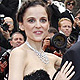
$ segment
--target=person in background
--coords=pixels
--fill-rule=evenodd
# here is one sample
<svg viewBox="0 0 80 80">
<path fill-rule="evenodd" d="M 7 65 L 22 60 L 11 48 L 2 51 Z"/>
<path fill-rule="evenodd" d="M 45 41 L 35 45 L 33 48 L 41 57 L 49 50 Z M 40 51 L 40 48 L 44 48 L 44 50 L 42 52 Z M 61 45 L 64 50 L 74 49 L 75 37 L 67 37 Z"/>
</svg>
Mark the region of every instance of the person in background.
<svg viewBox="0 0 80 80">
<path fill-rule="evenodd" d="M 76 34 L 73 33 L 72 35 L 72 23 L 70 19 L 66 18 L 61 18 L 58 23 L 59 27 L 58 28 L 60 33 L 64 34 L 66 36 L 67 40 L 67 45 L 65 49 L 63 49 L 63 54 L 64 54 L 66 50 L 70 48 L 76 41 L 76 37 L 75 39 Z"/>
<path fill-rule="evenodd" d="M 15 48 L 18 47 L 24 43 L 24 37 L 20 32 L 16 32 L 12 34 L 11 38 L 10 43 L 12 47 L 13 50 Z"/>
<path fill-rule="evenodd" d="M 2 54 L 7 50 L 5 49 L 4 48 L 0 46 L 0 76 L 0 80 L 4 80 L 4 74 L 2 73 L 4 68 L 4 67 L 5 66 L 1 65 L 1 58 Z M 3 68 L 1 68 L 1 66 L 3 66 Z"/>
<path fill-rule="evenodd" d="M 54 49 L 51 50 L 49 50 L 50 49 L 50 38 L 53 37 L 55 33 L 59 32 L 55 28 L 51 27 L 49 28 L 47 37 L 43 40 L 43 44 L 42 45 L 43 45 L 42 48 L 45 52 L 53 53 Z M 49 47 L 49 48 L 48 48 Z M 47 48 L 48 48 L 48 49 Z"/>
<path fill-rule="evenodd" d="M 14 24 L 13 26 L 14 23 L 12 18 L 10 17 L 5 17 L 4 20 L 3 25 L 4 23 L 4 28 L 1 24 L 0 27 L 0 46 L 1 46 L 6 49 L 10 49 L 11 47 L 10 42 L 9 44 L 9 39 L 10 39 L 12 32 L 13 34 Z M 4 44 L 5 44 L 5 45 L 4 46 Z"/>
<path fill-rule="evenodd" d="M 1 58 L 4 53 L 5 55 L 5 52 L 8 52 L 9 53 L 9 56 L 12 49 L 13 49 L 17 47 L 18 47 L 24 43 L 24 37 L 20 32 L 16 32 L 12 34 L 10 41 L 10 43 L 12 47 L 11 49 L 10 51 L 10 49 L 4 51 L 0 57 Z M 4 80 L 4 79 L 8 80 L 8 76 L 9 68 L 9 63 L 8 59 L 9 57 L 7 57 L 7 59 L 3 61 L 5 62 L 1 62 L 0 60 L 0 70 L 1 68 L 0 72 L 1 70 L 0 80 Z M 7 56 L 8 56 L 8 54 L 6 54 Z"/>
<path fill-rule="evenodd" d="M 63 65 L 66 60 L 71 61 L 72 61 L 74 66 L 75 66 L 74 71 L 75 69 L 76 73 L 71 80 L 80 80 L 80 68 L 79 70 L 80 64 L 80 41 L 77 42 L 66 51 L 63 57 L 61 65 L 62 67 Z"/>
<path fill-rule="evenodd" d="M 55 28 L 58 30 L 58 22 L 61 17 L 61 14 L 58 8 L 53 2 L 52 0 L 47 0 L 49 11 L 50 9 L 50 26 L 51 26 Z"/>
<path fill-rule="evenodd" d="M 14 32 L 17 31 L 18 27 L 16 19 L 16 13 L 18 8 L 19 0 L 0 0 L 0 16 L 2 14 L 6 16 L 4 17 L 11 17 L 13 19 L 14 23 Z"/>
<path fill-rule="evenodd" d="M 30 77 L 28 75 L 32 73 L 35 74 L 35 72 L 39 70 L 38 74 L 39 74 L 41 69 L 48 73 L 50 78 L 51 79 L 52 79 L 54 74 L 55 74 L 56 70 L 55 71 L 54 65 L 60 65 L 61 59 L 56 56 L 57 55 L 45 53 L 42 49 L 42 40 L 47 36 L 49 27 L 50 26 L 49 21 L 50 21 L 48 12 L 49 12 L 47 7 L 42 1 L 38 0 L 27 0 L 21 7 L 19 10 L 19 12 L 17 14 L 17 19 L 19 23 L 20 25 L 21 23 L 21 26 L 25 31 L 27 38 L 26 42 L 19 47 L 16 48 L 12 50 L 9 60 L 9 76 L 8 80 L 27 80 L 26 78 Z M 68 72 L 68 68 L 69 69 L 72 63 L 71 61 L 68 66 L 65 66 L 69 63 L 67 62 L 66 62 L 61 70 L 56 76 L 54 80 L 70 80 L 72 76 L 73 76 L 75 72 L 74 72 L 70 75 L 69 75 L 72 71 L 74 67 L 71 67 L 71 68 Z M 40 77 L 42 76 L 38 75 L 36 75 Z M 35 78 L 36 78 L 36 76 L 32 76 Z M 44 73 L 43 77 L 45 75 Z M 33 80 L 32 78 L 31 80 Z"/>
<path fill-rule="evenodd" d="M 61 18 L 58 23 L 58 28 L 59 32 L 63 34 L 67 37 L 70 36 L 70 35 L 72 31 L 72 23 L 70 19 L 66 18 Z"/>
<path fill-rule="evenodd" d="M 61 18 L 65 18 L 65 17 L 70 19 L 72 22 L 73 25 L 74 21 L 74 16 L 72 12 L 72 11 L 76 5 L 77 4 L 76 0 L 65 0 L 64 2 L 66 9 L 65 11 L 61 13 Z"/>
<path fill-rule="evenodd" d="M 80 8 L 76 13 L 76 14 L 73 26 L 74 26 L 74 30 L 77 34 L 76 33 L 77 38 L 77 41 L 80 41 Z"/>
<path fill-rule="evenodd" d="M 55 33 L 58 33 L 57 29 L 56 29 L 52 27 L 50 27 L 48 31 L 48 35 L 47 36 L 43 41 L 42 49 L 46 52 L 54 54 L 60 57 L 62 56 L 62 54 L 57 52 L 56 48 L 55 47 L 55 46 L 50 45 L 52 44 L 50 39 L 53 37 L 55 37 L 53 36 L 57 34 Z"/>
</svg>

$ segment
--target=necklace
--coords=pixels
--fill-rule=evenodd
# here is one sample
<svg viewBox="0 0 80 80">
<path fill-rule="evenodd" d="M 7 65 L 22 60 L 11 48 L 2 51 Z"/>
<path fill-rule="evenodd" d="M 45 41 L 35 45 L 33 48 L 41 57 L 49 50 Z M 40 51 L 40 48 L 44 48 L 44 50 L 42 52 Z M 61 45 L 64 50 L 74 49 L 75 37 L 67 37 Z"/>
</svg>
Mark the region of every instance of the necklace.
<svg viewBox="0 0 80 80">
<path fill-rule="evenodd" d="M 40 54 L 42 53 L 32 47 L 29 43 L 30 42 L 25 41 L 27 42 L 25 42 L 30 49 L 33 50 L 43 63 L 48 64 L 49 62 L 49 60 L 47 56 L 44 52 L 43 50 L 43 54 Z"/>
</svg>

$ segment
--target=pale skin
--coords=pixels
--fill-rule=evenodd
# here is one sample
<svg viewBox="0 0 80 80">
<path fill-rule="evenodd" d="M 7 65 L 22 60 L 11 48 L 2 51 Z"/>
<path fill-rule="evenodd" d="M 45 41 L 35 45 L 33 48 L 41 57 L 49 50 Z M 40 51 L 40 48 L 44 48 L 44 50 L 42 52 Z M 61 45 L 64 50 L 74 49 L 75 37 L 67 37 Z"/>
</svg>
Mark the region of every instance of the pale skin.
<svg viewBox="0 0 80 80">
<path fill-rule="evenodd" d="M 44 64 L 40 59 L 38 56 L 36 56 L 35 52 L 29 48 L 26 44 L 25 42 L 24 44 L 23 44 L 19 47 L 15 48 L 11 53 L 9 61 L 9 80 L 23 80 L 23 78 L 24 76 L 36 71 L 37 70 L 43 69 L 43 70 L 47 71 L 47 72 L 50 76 L 51 80 L 54 74 L 55 74 L 56 70 L 54 66 L 55 66 L 55 64 L 59 66 L 60 66 L 61 60 L 62 59 L 52 54 L 46 53 L 48 58 L 49 58 L 49 62 L 48 64 Z M 36 5 L 38 6 L 28 8 L 25 13 L 24 17 L 23 18 L 23 23 L 20 23 L 24 29 L 26 33 L 27 37 L 27 40 L 31 46 L 40 52 L 42 52 L 41 54 L 43 54 L 42 50 L 42 41 L 47 35 L 49 27 L 48 17 L 44 7 L 43 7 L 39 5 Z M 59 79 L 54 79 L 57 80 Z"/>
<path fill-rule="evenodd" d="M 66 20 L 65 20 L 61 22 L 61 26 L 59 28 L 59 32 L 60 30 L 66 35 L 64 36 L 69 36 L 71 34 L 72 30 L 72 23 L 70 21 Z"/>
</svg>

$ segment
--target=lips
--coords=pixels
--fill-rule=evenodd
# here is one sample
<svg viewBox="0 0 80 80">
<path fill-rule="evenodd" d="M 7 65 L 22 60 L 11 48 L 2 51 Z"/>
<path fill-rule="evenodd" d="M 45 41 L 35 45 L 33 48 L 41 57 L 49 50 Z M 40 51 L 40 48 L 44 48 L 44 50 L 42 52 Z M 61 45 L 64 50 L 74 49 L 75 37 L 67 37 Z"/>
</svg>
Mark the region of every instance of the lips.
<svg viewBox="0 0 80 80">
<path fill-rule="evenodd" d="M 40 35 L 44 32 L 42 31 L 34 31 L 33 33 L 37 35 Z"/>
<path fill-rule="evenodd" d="M 15 44 L 17 45 L 18 48 L 21 44 L 22 43 L 20 43 Z"/>
</svg>

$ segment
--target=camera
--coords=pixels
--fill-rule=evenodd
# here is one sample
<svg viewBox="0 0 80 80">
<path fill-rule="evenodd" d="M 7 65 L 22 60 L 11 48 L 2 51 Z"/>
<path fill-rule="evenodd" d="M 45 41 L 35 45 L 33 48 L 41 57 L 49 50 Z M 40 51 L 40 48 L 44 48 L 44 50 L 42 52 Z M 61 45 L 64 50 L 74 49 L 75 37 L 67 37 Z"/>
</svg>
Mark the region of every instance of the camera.
<svg viewBox="0 0 80 80">
<path fill-rule="evenodd" d="M 71 44 L 77 41 L 77 37 L 78 37 L 76 32 L 72 32 L 74 33 L 71 33 L 69 37 L 67 38 L 68 40 Z"/>
<path fill-rule="evenodd" d="M 56 48 L 57 49 L 62 49 L 66 47 L 67 43 L 67 38 L 64 34 L 60 33 L 56 33 L 51 39 L 50 37 L 50 46 L 52 46 Z"/>
<path fill-rule="evenodd" d="M 8 61 L 10 53 L 9 55 L 9 52 L 5 51 L 7 52 L 4 52 L 0 59 L 0 60 L 3 64 L 4 61 Z"/>
<path fill-rule="evenodd" d="M 5 15 L 1 14 L 0 15 L 0 27 L 5 31 L 7 31 L 9 27 L 6 22 L 4 22 Z"/>
<path fill-rule="evenodd" d="M 4 64 L 5 60 L 7 63 L 7 67 L 6 65 L 5 70 L 7 70 L 8 66 L 9 61 L 8 63 L 9 58 L 9 54 L 10 56 L 9 52 L 5 51 L 7 52 L 4 52 L 2 56 L 0 58 L 1 63 Z M 1 71 L 1 67 L 0 69 L 0 73 L 3 73 L 5 71 Z"/>
</svg>

